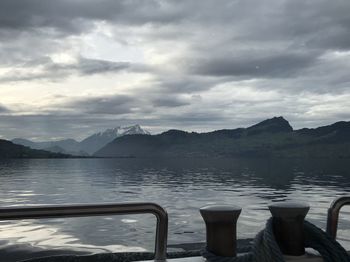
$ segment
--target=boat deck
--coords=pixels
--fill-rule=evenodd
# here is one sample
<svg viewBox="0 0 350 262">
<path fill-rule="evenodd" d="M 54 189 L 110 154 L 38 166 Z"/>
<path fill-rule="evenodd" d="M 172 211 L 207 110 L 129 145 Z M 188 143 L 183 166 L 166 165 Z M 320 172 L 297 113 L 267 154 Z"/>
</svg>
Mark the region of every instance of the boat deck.
<svg viewBox="0 0 350 262">
<path fill-rule="evenodd" d="M 302 256 L 297 256 L 299 257 L 291 256 L 284 256 L 286 261 L 308 262 L 321 262 L 325 261 L 321 258 L 312 256 L 304 255 Z M 189 258 L 184 258 L 168 259 L 165 261 L 174 262 L 204 262 L 208 261 L 204 258 L 202 257 L 187 257 Z M 155 260 L 145 260 L 143 261 L 139 261 L 142 262 L 155 262 Z"/>
<path fill-rule="evenodd" d="M 72 205 L 50 206 L 14 207 L 0 208 L 0 220 L 12 220 L 46 218 L 92 216 L 130 214 L 142 214 L 146 213 L 153 214 L 157 220 L 156 229 L 155 246 L 154 259 L 150 260 L 150 256 L 144 256 L 137 258 L 133 256 L 126 261 L 156 261 L 189 262 L 187 261 L 200 262 L 208 261 L 204 258 L 199 256 L 199 252 L 188 254 L 188 258 L 183 254 L 174 257 L 181 257 L 179 258 L 165 258 L 171 253 L 167 253 L 168 216 L 166 211 L 159 205 L 152 203 L 109 203 L 107 204 Z M 237 244 L 236 233 L 236 223 L 242 208 L 220 205 L 222 206 L 210 206 L 201 208 L 200 210 L 207 227 L 207 245 L 209 250 L 222 256 L 231 257 L 236 255 L 236 248 Z M 308 254 L 300 255 L 305 253 L 303 242 L 303 231 L 307 229 L 303 220 L 309 210 L 309 206 L 296 203 L 279 203 L 269 206 L 272 216 L 268 229 L 271 235 L 273 219 L 277 219 L 279 227 L 274 228 L 274 234 L 281 236 L 288 236 L 291 227 L 301 234 L 293 234 L 293 243 L 299 243 L 300 249 L 290 248 L 283 254 L 292 254 L 300 256 L 284 256 L 285 261 L 316 262 L 320 262 L 325 261 L 320 257 Z M 350 197 L 340 197 L 331 204 L 331 208 L 328 211 L 327 228 L 327 232 L 331 238 L 336 239 L 339 210 L 345 205 L 350 205 Z M 120 255 L 110 254 L 113 259 L 100 259 L 98 254 L 84 257 L 75 256 L 64 256 L 70 259 L 64 261 L 83 261 L 87 258 L 92 258 L 88 261 L 124 261 Z M 29 261 L 44 262 L 62 261 L 62 257 L 54 256 L 52 257 L 40 258 Z M 344 258 L 347 257 L 344 253 L 345 249 L 340 248 Z M 288 228 L 287 233 L 281 229 Z M 282 222 L 286 224 L 281 228 Z M 284 245 L 280 249 L 288 247 Z M 296 219 L 302 217 L 302 220 Z"/>
</svg>

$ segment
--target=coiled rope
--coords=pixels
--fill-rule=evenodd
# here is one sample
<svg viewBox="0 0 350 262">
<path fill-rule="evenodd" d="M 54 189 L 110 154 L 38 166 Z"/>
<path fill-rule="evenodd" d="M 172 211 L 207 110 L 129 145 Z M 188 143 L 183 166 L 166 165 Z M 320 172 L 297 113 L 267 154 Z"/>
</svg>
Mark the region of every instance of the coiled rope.
<svg viewBox="0 0 350 262">
<path fill-rule="evenodd" d="M 265 229 L 259 232 L 256 236 L 250 250 L 242 250 L 238 249 L 239 252 L 248 252 L 235 257 L 225 257 L 217 256 L 205 249 L 201 253 L 201 255 L 211 262 L 284 262 L 285 260 L 281 251 L 276 241 L 273 233 L 272 218 L 267 221 Z M 318 251 L 321 255 L 325 262 L 350 262 L 350 258 L 345 249 L 335 240 L 334 240 L 327 234 L 325 232 L 309 222 L 304 221 L 305 247 L 309 247 Z"/>
</svg>

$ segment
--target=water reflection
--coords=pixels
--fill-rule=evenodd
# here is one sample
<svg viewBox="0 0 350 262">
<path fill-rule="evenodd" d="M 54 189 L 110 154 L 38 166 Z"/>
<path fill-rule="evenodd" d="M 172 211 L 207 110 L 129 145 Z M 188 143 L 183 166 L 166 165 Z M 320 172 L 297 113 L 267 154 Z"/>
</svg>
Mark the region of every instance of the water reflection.
<svg viewBox="0 0 350 262">
<path fill-rule="evenodd" d="M 349 194 L 350 186 L 349 162 L 345 160 L 327 161 L 323 159 L 306 160 L 296 159 L 169 159 L 69 159 L 53 160 L 0 160 L 0 206 L 20 205 L 106 202 L 149 201 L 159 203 L 168 210 L 170 218 L 169 225 L 169 243 L 176 243 L 205 241 L 204 225 L 198 211 L 199 207 L 207 204 L 224 203 L 238 205 L 244 207 L 238 225 L 238 237 L 253 237 L 264 225 L 266 220 L 270 215 L 266 207 L 272 202 L 292 199 L 309 202 L 311 207 L 308 219 L 324 228 L 326 219 L 326 211 L 331 201 L 337 196 Z M 56 243 L 60 246 L 73 245 L 121 250 L 128 246 L 151 250 L 153 247 L 155 222 L 152 216 L 125 216 L 119 217 L 26 221 L 27 224 L 2 222 L 0 228 L 1 236 L 14 241 L 24 241 L 37 245 L 46 245 Z M 339 236 L 350 247 L 345 240 L 350 228 L 349 216 L 344 213 L 340 227 Z"/>
</svg>

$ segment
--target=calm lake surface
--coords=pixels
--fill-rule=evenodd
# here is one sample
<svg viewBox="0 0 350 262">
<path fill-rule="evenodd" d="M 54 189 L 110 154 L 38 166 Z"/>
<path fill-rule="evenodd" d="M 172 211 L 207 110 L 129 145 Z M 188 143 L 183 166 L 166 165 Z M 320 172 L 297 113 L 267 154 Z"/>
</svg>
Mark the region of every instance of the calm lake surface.
<svg viewBox="0 0 350 262">
<path fill-rule="evenodd" d="M 113 202 L 135 202 L 148 201 L 158 203 L 168 210 L 169 216 L 169 244 L 197 242 L 205 242 L 205 231 L 204 224 L 198 210 L 202 206 L 210 204 L 229 204 L 242 206 L 243 210 L 238 222 L 238 238 L 252 238 L 265 224 L 266 219 L 271 216 L 266 206 L 277 201 L 294 200 L 307 202 L 312 206 L 306 219 L 325 229 L 327 209 L 334 198 L 343 195 L 350 195 L 350 160 L 329 161 L 324 159 L 304 160 L 264 159 L 172 159 L 53 159 L 51 160 L 0 160 L 0 206 L 19 206 L 43 204 L 94 203 Z M 135 216 L 118 216 L 17 221 L 13 222 L 4 221 L 0 222 L 0 238 L 2 245 L 7 245 L 27 243 L 37 247 L 54 248 L 58 247 L 108 251 L 153 250 L 154 240 L 155 220 L 152 215 L 139 215 Z M 350 209 L 344 208 L 340 218 L 338 239 L 350 249 L 350 225 Z"/>
</svg>

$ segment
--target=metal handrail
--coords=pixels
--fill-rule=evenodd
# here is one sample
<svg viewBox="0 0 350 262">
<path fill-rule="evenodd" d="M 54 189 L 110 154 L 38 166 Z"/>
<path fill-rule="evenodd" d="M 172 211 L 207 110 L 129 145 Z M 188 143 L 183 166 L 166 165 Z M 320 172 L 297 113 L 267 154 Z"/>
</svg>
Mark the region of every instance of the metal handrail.
<svg viewBox="0 0 350 262">
<path fill-rule="evenodd" d="M 26 207 L 10 207 L 0 208 L 0 220 L 13 220 L 28 219 L 49 218 L 72 217 L 97 216 L 102 216 L 110 214 L 114 215 L 135 214 L 142 214 L 146 213 L 155 215 L 157 219 L 156 235 L 155 240 L 155 260 L 161 261 L 166 259 L 167 236 L 168 230 L 168 216 L 166 211 L 160 206 L 154 203 L 125 203 L 121 204 L 91 204 L 85 205 L 81 204 L 77 205 L 50 205 Z"/>
<path fill-rule="evenodd" d="M 327 223 L 327 227 L 326 232 L 334 239 L 336 239 L 337 230 L 339 217 L 339 213 L 341 208 L 346 205 L 350 205 L 350 196 L 346 196 L 344 197 L 340 197 L 336 199 L 332 202 L 330 207 L 328 210 Z"/>
</svg>

